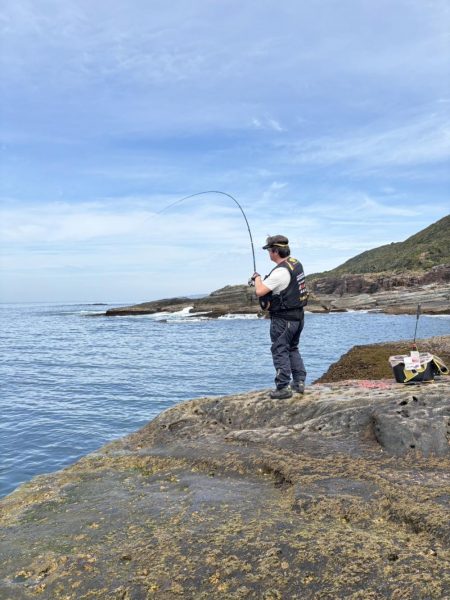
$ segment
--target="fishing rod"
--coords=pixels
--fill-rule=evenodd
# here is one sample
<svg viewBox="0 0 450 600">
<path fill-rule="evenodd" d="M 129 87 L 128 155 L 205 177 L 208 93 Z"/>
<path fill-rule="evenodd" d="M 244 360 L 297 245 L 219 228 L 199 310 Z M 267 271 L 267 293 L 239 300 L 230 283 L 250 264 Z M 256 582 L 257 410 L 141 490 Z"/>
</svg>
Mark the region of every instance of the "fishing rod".
<svg viewBox="0 0 450 600">
<path fill-rule="evenodd" d="M 156 214 L 160 214 L 164 212 L 174 206 L 184 201 L 197 196 L 209 194 L 219 194 L 225 196 L 233 200 L 240 210 L 245 220 L 249 235 L 250 239 L 253 261 L 253 269 L 256 273 L 256 264 L 254 247 L 252 235 L 249 224 L 248 220 L 242 207 L 238 201 L 231 195 L 225 192 L 220 191 L 216 190 L 209 190 L 196 193 L 186 196 L 171 203 L 155 213 Z"/>
<path fill-rule="evenodd" d="M 421 312 L 421 305 L 419 304 L 418 303 L 416 315 L 416 320 L 414 336 L 413 345 L 413 350 L 417 351 L 416 338 L 419 319 Z"/>
</svg>

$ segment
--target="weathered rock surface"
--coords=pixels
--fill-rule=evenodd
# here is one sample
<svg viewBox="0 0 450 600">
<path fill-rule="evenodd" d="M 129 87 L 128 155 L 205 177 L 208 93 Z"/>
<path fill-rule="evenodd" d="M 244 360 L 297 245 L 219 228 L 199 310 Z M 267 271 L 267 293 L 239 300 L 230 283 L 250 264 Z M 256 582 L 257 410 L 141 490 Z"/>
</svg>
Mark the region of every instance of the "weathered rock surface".
<svg viewBox="0 0 450 600">
<path fill-rule="evenodd" d="M 420 303 L 422 312 L 429 314 L 450 314 L 450 265 L 438 265 L 426 271 L 415 273 L 397 274 L 381 273 L 356 275 L 346 275 L 338 277 L 314 277 L 309 284 L 314 295 L 324 307 L 331 311 L 336 310 L 379 310 L 385 312 L 403 314 L 414 313 Z"/>
<path fill-rule="evenodd" d="M 388 273 L 362 274 L 350 274 L 342 276 L 322 277 L 314 277 L 311 282 L 311 288 L 313 292 L 320 295 L 343 294 L 358 295 L 356 294 L 372 294 L 376 292 L 390 291 L 399 288 L 414 288 L 434 284 L 446 284 L 450 283 L 450 265 L 442 265 L 433 267 L 428 270 L 415 273 L 395 274 Z"/>
<path fill-rule="evenodd" d="M 414 314 L 419 303 L 421 307 L 421 312 L 425 314 L 450 314 L 450 284 L 443 285 L 432 284 L 413 289 L 407 288 L 400 288 L 390 291 L 375 292 L 371 294 L 361 294 L 355 295 L 349 294 L 325 296 L 320 296 L 321 305 L 330 311 L 343 310 L 374 310 L 394 314 Z"/>
<path fill-rule="evenodd" d="M 449 430 L 450 422 L 450 381 L 407 387 L 388 380 L 313 384 L 304 395 L 283 401 L 272 401 L 265 390 L 221 398 L 211 397 L 184 402 L 166 411 L 136 433 L 110 444 L 57 474 L 36 478 L 1 502 L 0 575 L 0 599 L 86 599 L 214 598 L 291 599 L 444 599 L 450 592 L 449 512 L 450 484 Z"/>
</svg>

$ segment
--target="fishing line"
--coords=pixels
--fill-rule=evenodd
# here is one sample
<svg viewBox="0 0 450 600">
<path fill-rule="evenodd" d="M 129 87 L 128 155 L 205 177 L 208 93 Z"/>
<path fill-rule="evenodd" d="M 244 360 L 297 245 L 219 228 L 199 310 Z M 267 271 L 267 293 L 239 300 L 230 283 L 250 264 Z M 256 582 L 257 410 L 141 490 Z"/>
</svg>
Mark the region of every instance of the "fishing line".
<svg viewBox="0 0 450 600">
<path fill-rule="evenodd" d="M 421 306 L 422 305 L 418 304 L 416 314 L 416 320 L 414 336 L 413 345 L 413 350 L 417 350 L 416 341 L 417 330 L 419 319 L 421 312 Z"/>
<path fill-rule="evenodd" d="M 250 239 L 253 261 L 253 268 L 256 273 L 256 267 L 255 254 L 253 240 L 248 220 L 242 207 L 236 199 L 231 195 L 225 192 L 220 191 L 216 190 L 211 190 L 209 191 L 204 191 L 189 195 L 175 201 L 171 203 L 155 213 L 153 214 L 160 214 L 164 212 L 174 206 L 184 201 L 197 196 L 209 194 L 218 194 L 226 196 L 232 200 L 233 200 L 240 210 L 245 220 L 249 235 Z"/>
</svg>

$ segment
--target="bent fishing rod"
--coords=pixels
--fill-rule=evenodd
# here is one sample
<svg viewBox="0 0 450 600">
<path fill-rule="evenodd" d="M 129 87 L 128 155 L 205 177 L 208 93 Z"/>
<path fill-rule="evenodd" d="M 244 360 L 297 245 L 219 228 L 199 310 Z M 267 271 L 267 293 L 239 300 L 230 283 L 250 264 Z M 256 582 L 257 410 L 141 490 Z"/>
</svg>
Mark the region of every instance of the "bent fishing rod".
<svg viewBox="0 0 450 600">
<path fill-rule="evenodd" d="M 256 264 L 254 247 L 252 235 L 249 224 L 248 220 L 242 207 L 238 201 L 231 195 L 225 192 L 216 190 L 209 190 L 196 193 L 186 196 L 171 203 L 155 213 L 156 215 L 164 212 L 174 206 L 184 201 L 197 196 L 209 194 L 219 194 L 227 197 L 234 201 L 240 210 L 245 220 L 250 239 L 253 261 L 253 269 L 256 273 Z"/>
</svg>

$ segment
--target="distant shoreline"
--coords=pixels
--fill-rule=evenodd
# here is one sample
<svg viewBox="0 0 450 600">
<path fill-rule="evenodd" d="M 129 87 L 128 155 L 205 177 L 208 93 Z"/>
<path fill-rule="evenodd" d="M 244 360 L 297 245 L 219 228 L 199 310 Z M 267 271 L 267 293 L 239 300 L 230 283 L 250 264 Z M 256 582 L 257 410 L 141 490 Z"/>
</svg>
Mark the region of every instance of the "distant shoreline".
<svg viewBox="0 0 450 600">
<path fill-rule="evenodd" d="M 306 311 L 314 313 L 327 313 L 358 311 L 379 312 L 390 314 L 416 314 L 418 305 L 420 305 L 422 314 L 435 315 L 445 315 L 450 314 L 450 283 L 424 285 L 413 288 L 406 288 L 402 287 L 391 290 L 357 294 L 343 293 L 335 293 L 318 295 L 315 291 L 311 294 Z M 227 286 L 199 299 L 184 297 L 169 298 L 108 309 L 103 315 L 110 316 L 153 314 L 160 312 L 167 312 L 172 313 L 192 307 L 192 313 L 203 313 L 210 318 L 215 318 L 229 314 L 257 314 L 264 317 L 252 288 L 244 285 Z"/>
</svg>

